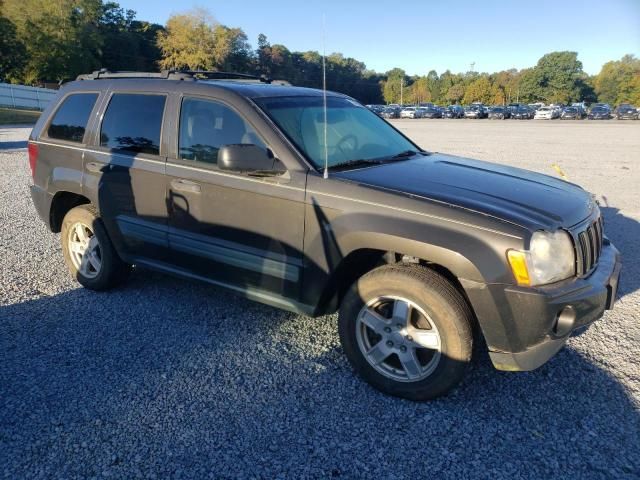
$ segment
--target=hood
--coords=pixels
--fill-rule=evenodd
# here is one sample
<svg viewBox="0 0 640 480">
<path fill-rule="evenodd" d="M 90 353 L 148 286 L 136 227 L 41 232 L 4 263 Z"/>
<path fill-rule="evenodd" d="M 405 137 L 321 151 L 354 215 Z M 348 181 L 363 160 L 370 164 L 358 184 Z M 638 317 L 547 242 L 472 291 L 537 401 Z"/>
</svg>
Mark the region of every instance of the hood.
<svg viewBox="0 0 640 480">
<path fill-rule="evenodd" d="M 372 167 L 336 173 L 335 176 L 365 185 L 412 195 L 482 213 L 529 229 L 570 227 L 582 221 L 591 214 L 595 206 L 590 194 L 578 186 L 557 178 L 521 169 L 442 154 L 432 154 L 427 156 L 416 156 L 411 159 Z"/>
</svg>

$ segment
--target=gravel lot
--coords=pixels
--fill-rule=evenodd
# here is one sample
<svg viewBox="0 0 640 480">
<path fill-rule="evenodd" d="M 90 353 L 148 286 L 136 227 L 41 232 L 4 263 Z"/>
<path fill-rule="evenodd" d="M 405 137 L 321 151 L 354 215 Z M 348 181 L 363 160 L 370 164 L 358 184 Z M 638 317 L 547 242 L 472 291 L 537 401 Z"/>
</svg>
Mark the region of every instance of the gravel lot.
<svg viewBox="0 0 640 480">
<path fill-rule="evenodd" d="M 625 257 L 619 305 L 586 333 L 573 339 L 552 361 L 535 372 L 515 374 L 494 371 L 485 353 L 480 351 L 463 385 L 444 399 L 421 404 L 385 397 L 355 378 L 340 350 L 335 316 L 312 319 L 253 303 L 215 288 L 137 270 L 126 287 L 101 295 L 82 289 L 68 277 L 57 238 L 37 218 L 28 195 L 29 177 L 24 142 L 28 128 L 0 129 L 0 470 L 3 478 L 378 478 L 640 478 L 640 217 L 640 122 L 575 122 L 410 120 L 393 122 L 427 149 L 477 157 L 555 174 L 550 164 L 555 163 L 574 181 L 594 192 L 604 205 L 608 233 Z"/>
</svg>

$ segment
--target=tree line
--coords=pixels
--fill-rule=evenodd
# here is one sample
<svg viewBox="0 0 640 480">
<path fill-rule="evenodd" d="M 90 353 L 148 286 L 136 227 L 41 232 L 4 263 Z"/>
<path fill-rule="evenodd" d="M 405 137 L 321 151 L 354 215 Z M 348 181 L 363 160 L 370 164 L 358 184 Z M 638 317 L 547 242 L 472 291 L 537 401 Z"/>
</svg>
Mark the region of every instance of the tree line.
<svg viewBox="0 0 640 480">
<path fill-rule="evenodd" d="M 159 69 L 201 69 L 263 74 L 271 78 L 287 80 L 295 85 L 319 88 L 322 84 L 322 56 L 318 51 L 293 52 L 282 44 L 271 44 L 264 34 L 259 35 L 255 49 L 241 28 L 222 25 L 206 10 L 199 9 L 172 15 L 164 26 L 137 19 L 135 11 L 123 9 L 117 2 L 97 0 L 0 0 L 0 79 L 16 83 L 31 84 L 66 81 L 96 69 L 151 71 Z M 563 51 L 546 54 L 533 67 L 520 70 L 512 69 L 494 73 L 467 72 L 459 73 L 430 71 L 426 76 L 409 76 L 400 67 L 381 74 L 368 69 L 363 62 L 335 53 L 325 56 L 327 88 L 350 95 L 364 103 L 416 103 L 431 102 L 439 104 L 482 102 L 488 104 L 519 102 L 569 103 L 578 101 L 640 104 L 640 60 L 631 54 L 605 64 L 596 76 L 586 74 L 576 52 Z"/>
</svg>

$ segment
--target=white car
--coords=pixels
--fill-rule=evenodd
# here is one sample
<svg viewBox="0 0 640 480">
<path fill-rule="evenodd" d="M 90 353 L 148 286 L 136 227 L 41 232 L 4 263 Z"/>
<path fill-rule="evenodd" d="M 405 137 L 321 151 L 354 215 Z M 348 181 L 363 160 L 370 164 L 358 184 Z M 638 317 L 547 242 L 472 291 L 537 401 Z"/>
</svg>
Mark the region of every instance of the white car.
<svg viewBox="0 0 640 480">
<path fill-rule="evenodd" d="M 557 109 L 550 107 L 543 107 L 536 110 L 534 117 L 534 119 L 545 119 L 549 120 L 553 119 L 558 118 L 559 114 L 557 110 Z"/>
<path fill-rule="evenodd" d="M 401 110 L 400 114 L 400 118 L 420 118 L 420 113 L 416 107 L 406 107 Z"/>
</svg>

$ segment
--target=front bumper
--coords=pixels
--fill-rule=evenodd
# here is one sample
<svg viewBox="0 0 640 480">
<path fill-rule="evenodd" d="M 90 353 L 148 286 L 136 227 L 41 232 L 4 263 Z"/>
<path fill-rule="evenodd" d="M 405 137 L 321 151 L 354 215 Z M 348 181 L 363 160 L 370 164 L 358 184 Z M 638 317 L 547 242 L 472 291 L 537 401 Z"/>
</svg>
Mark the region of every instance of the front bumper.
<svg viewBox="0 0 640 480">
<path fill-rule="evenodd" d="M 547 362 L 554 354 L 562 348 L 572 333 L 582 329 L 603 316 L 605 310 L 613 308 L 616 296 L 621 268 L 620 253 L 606 238 L 598 265 L 592 274 L 585 278 L 572 279 L 548 286 L 535 288 L 503 285 L 487 285 L 483 288 L 469 289 L 468 293 L 487 342 L 491 359 L 496 369 L 511 371 L 526 371 L 535 369 Z"/>
</svg>

